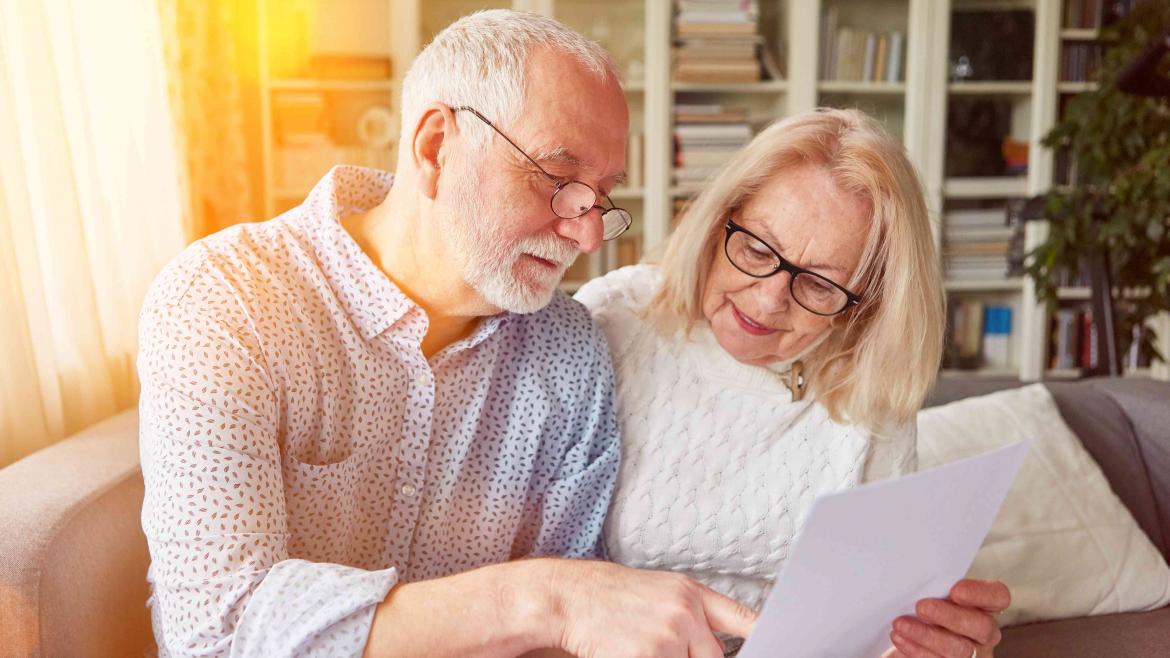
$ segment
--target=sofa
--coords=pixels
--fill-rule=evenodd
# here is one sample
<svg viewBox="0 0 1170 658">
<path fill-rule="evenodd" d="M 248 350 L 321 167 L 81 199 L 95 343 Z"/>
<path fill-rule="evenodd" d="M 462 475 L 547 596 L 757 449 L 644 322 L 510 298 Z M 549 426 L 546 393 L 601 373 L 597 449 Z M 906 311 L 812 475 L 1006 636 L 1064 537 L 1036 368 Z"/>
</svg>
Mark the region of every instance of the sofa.
<svg viewBox="0 0 1170 658">
<path fill-rule="evenodd" d="M 136 411 L 127 411 L 0 470 L 0 655 L 48 657 L 141 656 L 153 652 L 145 577 L 149 556 L 139 522 L 143 485 L 138 460 Z M 1164 558 L 1170 553 L 1170 383 L 1133 379 L 1046 383 L 1063 417 L 1101 468 L 1115 491 Z M 1006 629 L 997 657 L 1003 658 L 1149 657 L 1170 655 L 1170 607 L 1152 611 L 1038 623 Z M 927 405 L 932 405 L 1021 385 L 1018 381 L 941 379 Z"/>
</svg>

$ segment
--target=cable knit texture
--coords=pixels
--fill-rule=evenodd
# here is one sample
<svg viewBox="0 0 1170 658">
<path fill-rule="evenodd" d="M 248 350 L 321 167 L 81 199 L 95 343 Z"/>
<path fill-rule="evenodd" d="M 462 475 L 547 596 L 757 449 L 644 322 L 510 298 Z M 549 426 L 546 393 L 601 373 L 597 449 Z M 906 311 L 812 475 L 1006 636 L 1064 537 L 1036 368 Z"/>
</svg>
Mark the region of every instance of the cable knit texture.
<svg viewBox="0 0 1170 658">
<path fill-rule="evenodd" d="M 699 322 L 688 336 L 662 337 L 642 314 L 661 281 L 657 266 L 639 265 L 616 270 L 583 286 L 575 297 L 589 308 L 607 336 L 614 360 L 618 395 L 617 409 L 623 440 L 620 478 L 605 529 L 609 557 L 628 566 L 681 572 L 756 609 L 762 605 L 816 496 L 911 472 L 916 466 L 914 423 L 879 439 L 860 427 L 835 423 L 811 394 L 795 403 L 777 369 L 739 364 L 718 345 L 707 323 Z"/>
</svg>

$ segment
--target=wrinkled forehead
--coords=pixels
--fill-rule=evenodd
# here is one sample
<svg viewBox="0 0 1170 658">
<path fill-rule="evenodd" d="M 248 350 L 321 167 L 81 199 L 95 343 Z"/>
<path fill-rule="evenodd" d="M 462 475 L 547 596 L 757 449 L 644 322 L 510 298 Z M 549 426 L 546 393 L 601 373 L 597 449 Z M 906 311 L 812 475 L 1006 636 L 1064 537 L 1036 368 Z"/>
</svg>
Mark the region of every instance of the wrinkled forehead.
<svg viewBox="0 0 1170 658">
<path fill-rule="evenodd" d="M 736 221 L 769 243 L 785 257 L 811 269 L 834 270 L 839 276 L 853 273 L 870 239 L 874 220 L 871 204 L 864 196 L 841 187 L 826 167 L 806 166 L 781 172 L 745 201 L 737 212 Z"/>
<path fill-rule="evenodd" d="M 615 174 L 622 169 L 629 126 L 629 113 L 624 95 L 617 80 L 590 71 L 572 57 L 566 54 L 541 51 L 530 58 L 525 97 L 520 113 L 510 129 L 517 139 L 534 157 L 541 156 L 549 161 L 595 173 L 600 177 Z"/>
</svg>

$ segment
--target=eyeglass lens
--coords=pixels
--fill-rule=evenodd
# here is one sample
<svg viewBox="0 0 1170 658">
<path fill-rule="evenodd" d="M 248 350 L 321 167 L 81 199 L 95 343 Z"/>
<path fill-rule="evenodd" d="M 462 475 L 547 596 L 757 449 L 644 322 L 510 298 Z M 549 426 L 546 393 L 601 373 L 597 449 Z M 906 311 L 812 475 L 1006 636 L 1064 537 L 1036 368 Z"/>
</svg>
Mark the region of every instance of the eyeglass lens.
<svg viewBox="0 0 1170 658">
<path fill-rule="evenodd" d="M 823 315 L 833 315 L 844 309 L 848 304 L 848 297 L 845 292 L 823 277 L 807 272 L 799 272 L 791 279 L 790 290 L 795 300 L 803 307 L 815 313 Z M 726 244 L 726 254 L 733 265 L 745 273 L 755 277 L 766 277 L 776 273 L 781 263 L 774 253 L 763 243 L 743 231 L 737 231 L 731 234 Z"/>
</svg>

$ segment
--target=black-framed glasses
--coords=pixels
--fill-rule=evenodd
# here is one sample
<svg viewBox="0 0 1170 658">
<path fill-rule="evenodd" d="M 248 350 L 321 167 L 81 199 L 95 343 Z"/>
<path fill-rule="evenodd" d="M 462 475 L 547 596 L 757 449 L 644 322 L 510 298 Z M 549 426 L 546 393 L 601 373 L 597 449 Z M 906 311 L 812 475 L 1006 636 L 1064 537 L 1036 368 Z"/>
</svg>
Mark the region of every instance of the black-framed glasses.
<svg viewBox="0 0 1170 658">
<path fill-rule="evenodd" d="M 755 278 L 768 278 L 782 271 L 790 273 L 789 290 L 794 300 L 805 309 L 817 315 L 826 316 L 836 315 L 859 303 L 861 297 L 823 276 L 797 266 L 786 260 L 768 243 L 728 218 L 725 225 L 724 252 L 730 263 L 743 273 Z"/>
<path fill-rule="evenodd" d="M 550 174 L 520 147 L 477 110 L 469 106 L 452 107 L 453 111 L 468 111 L 490 127 L 520 153 L 554 184 L 555 189 L 550 200 L 551 211 L 559 217 L 566 219 L 575 219 L 583 216 L 595 208 L 602 210 L 603 232 L 603 239 L 607 241 L 615 239 L 624 233 L 632 224 L 632 216 L 627 210 L 615 206 L 608 195 L 604 195 L 610 207 L 606 208 L 596 204 L 601 195 L 588 184 L 575 180 L 564 181 Z"/>
</svg>

